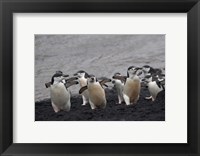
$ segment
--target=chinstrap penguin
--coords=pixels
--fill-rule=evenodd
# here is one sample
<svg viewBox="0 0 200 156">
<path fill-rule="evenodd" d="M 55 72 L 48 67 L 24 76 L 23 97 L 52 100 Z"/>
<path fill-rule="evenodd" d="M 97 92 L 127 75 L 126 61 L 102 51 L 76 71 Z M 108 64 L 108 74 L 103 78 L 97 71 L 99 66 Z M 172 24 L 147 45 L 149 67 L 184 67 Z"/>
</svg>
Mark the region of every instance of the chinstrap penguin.
<svg viewBox="0 0 200 156">
<path fill-rule="evenodd" d="M 114 84 L 114 88 L 116 89 L 118 98 L 118 104 L 120 104 L 124 101 L 123 94 L 124 82 L 121 80 L 114 78 L 116 76 L 123 76 L 119 73 L 115 73 L 113 77 L 112 83 Z"/>
<path fill-rule="evenodd" d="M 114 78 L 122 80 L 125 84 L 123 88 L 123 97 L 126 104 L 127 105 L 135 105 L 137 102 L 139 98 L 140 94 L 141 87 L 139 75 L 141 74 L 141 68 L 136 67 L 134 66 L 130 66 L 127 71 L 127 76 L 116 76 L 112 77 Z"/>
<path fill-rule="evenodd" d="M 93 109 L 100 108 L 104 109 L 106 106 L 106 102 L 107 104 L 106 98 L 105 91 L 102 86 L 107 82 L 111 82 L 111 80 L 109 79 L 105 79 L 99 82 L 97 80 L 95 76 L 94 75 L 90 75 L 87 80 L 87 86 L 85 86 L 80 89 L 79 94 L 81 94 L 85 91 L 88 90 L 89 96 L 89 102 L 92 110 Z"/>
<path fill-rule="evenodd" d="M 145 80 L 148 89 L 151 96 L 150 97 L 146 97 L 146 99 L 152 99 L 153 102 L 156 98 L 157 96 L 157 95 L 160 91 L 164 90 L 164 87 L 160 81 L 158 80 L 153 81 L 152 78 L 152 76 L 150 75 L 148 75 L 146 76 L 144 82 Z"/>
<path fill-rule="evenodd" d="M 87 78 L 89 77 L 88 73 L 82 70 L 79 71 L 74 74 L 74 76 L 77 76 L 79 81 L 80 87 L 81 88 L 85 86 L 87 86 Z M 83 106 L 87 104 L 88 102 L 89 104 L 89 95 L 88 90 L 86 90 L 81 94 L 82 96 L 83 103 L 82 104 Z"/>
<path fill-rule="evenodd" d="M 68 87 L 79 83 L 76 81 L 71 80 L 69 81 L 65 80 L 65 76 L 67 75 L 64 75 L 61 73 L 56 72 L 52 77 L 51 81 L 50 90 L 51 103 L 54 111 L 55 112 L 57 113 L 58 112 L 61 110 L 68 111 L 70 111 L 71 104 L 70 99 L 70 91 L 69 93 Z"/>
</svg>

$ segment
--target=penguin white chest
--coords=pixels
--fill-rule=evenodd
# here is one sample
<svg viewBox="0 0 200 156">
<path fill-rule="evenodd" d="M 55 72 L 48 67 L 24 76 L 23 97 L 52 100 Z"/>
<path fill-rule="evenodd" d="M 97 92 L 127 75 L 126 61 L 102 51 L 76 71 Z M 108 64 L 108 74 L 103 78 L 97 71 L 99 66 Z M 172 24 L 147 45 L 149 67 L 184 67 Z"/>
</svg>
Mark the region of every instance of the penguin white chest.
<svg viewBox="0 0 200 156">
<path fill-rule="evenodd" d="M 155 99 L 156 99 L 157 94 L 164 89 L 161 88 L 163 87 L 159 88 L 155 81 L 151 82 L 149 82 L 148 87 L 150 93 L 154 100 Z"/>
<path fill-rule="evenodd" d="M 139 78 L 132 79 L 128 78 L 127 79 L 127 80 L 125 84 L 123 92 L 124 96 L 124 97 L 126 104 L 131 104 L 136 103 L 139 97 L 140 91 L 141 85 L 140 87 L 140 82 Z"/>
<path fill-rule="evenodd" d="M 124 85 L 121 81 L 122 80 L 115 80 L 115 85 L 117 92 L 122 92 Z"/>
<path fill-rule="evenodd" d="M 89 84 L 88 87 L 89 97 L 90 103 L 96 107 L 100 107 L 103 108 L 105 107 L 106 103 L 105 91 L 104 90 L 99 83 L 95 83 L 93 84 Z"/>
<path fill-rule="evenodd" d="M 62 109 L 64 110 L 69 108 L 66 108 L 68 104 L 68 107 L 71 107 L 69 106 L 70 104 L 70 94 L 69 92 L 65 87 L 63 83 L 58 83 L 53 85 L 52 84 L 50 91 L 51 98 L 52 104 L 53 104 L 59 108 L 57 109 Z"/>
<path fill-rule="evenodd" d="M 85 90 L 82 94 L 83 104 L 81 105 L 87 105 L 85 104 L 89 102 L 89 95 L 88 90 Z M 79 78 L 79 83 L 81 88 L 85 86 L 87 86 L 87 79 L 83 78 Z"/>
<path fill-rule="evenodd" d="M 124 102 L 123 96 L 123 92 L 124 84 L 120 81 L 122 80 L 115 80 L 115 86 L 118 96 L 118 101 L 120 105 L 123 100 Z"/>
<path fill-rule="evenodd" d="M 81 78 L 79 79 L 80 87 L 83 87 L 87 85 L 87 79 L 83 78 Z"/>
</svg>

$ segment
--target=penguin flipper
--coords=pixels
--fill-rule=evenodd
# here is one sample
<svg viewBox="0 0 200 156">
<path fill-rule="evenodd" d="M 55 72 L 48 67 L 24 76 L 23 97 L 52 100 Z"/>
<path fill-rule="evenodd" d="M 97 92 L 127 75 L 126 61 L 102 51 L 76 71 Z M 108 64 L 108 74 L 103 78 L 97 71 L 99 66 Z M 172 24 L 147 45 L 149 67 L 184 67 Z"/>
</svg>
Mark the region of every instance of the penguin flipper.
<svg viewBox="0 0 200 156">
<path fill-rule="evenodd" d="M 45 83 L 46 88 L 49 88 L 51 86 L 51 82 L 47 82 L 49 83 Z"/>
<path fill-rule="evenodd" d="M 104 83 L 111 82 L 111 79 L 106 79 L 102 80 L 99 82 L 102 87 L 104 84 L 105 87 L 109 87 Z"/>
<path fill-rule="evenodd" d="M 162 87 L 160 82 L 158 81 L 156 81 L 157 86 L 160 88 Z"/>
<path fill-rule="evenodd" d="M 113 76 L 113 79 L 118 79 L 122 81 L 124 84 L 126 81 L 127 77 L 125 76 Z"/>
<path fill-rule="evenodd" d="M 68 79 L 65 80 L 68 82 L 69 82 L 79 79 L 76 77 L 72 77 Z"/>
<path fill-rule="evenodd" d="M 106 87 L 108 87 L 108 85 L 104 84 L 102 84 Z"/>
<path fill-rule="evenodd" d="M 68 88 L 73 85 L 75 85 L 79 83 L 76 81 L 71 81 L 66 83 L 65 82 L 65 87 Z"/>
<path fill-rule="evenodd" d="M 79 90 L 79 94 L 81 94 L 87 89 L 89 88 L 86 86 L 85 86 L 83 87 Z"/>
</svg>

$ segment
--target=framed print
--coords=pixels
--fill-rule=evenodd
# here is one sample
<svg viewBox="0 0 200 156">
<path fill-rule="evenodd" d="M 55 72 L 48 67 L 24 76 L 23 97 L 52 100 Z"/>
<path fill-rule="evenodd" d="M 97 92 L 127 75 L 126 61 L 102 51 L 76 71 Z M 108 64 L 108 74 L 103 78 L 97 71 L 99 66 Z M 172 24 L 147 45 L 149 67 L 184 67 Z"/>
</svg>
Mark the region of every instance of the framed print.
<svg viewBox="0 0 200 156">
<path fill-rule="evenodd" d="M 85 155 L 89 154 L 100 155 L 166 155 L 170 154 L 177 155 L 199 155 L 199 118 L 198 93 L 199 89 L 198 82 L 199 75 L 198 66 L 200 1 L 133 1 L 92 1 L 45 0 L 41 1 L 33 0 L 2 0 L 0 4 L 1 11 L 0 44 L 1 50 L 0 65 L 1 107 L 0 123 L 1 130 L 0 143 L 1 155 Z"/>
<path fill-rule="evenodd" d="M 18 80 L 14 86 L 18 95 L 13 97 L 16 102 L 13 108 L 13 115 L 14 121 L 13 128 L 17 132 L 12 134 L 14 143 L 78 143 L 187 143 L 187 122 L 182 122 L 182 120 L 187 118 L 187 96 L 182 97 L 186 92 L 187 88 L 183 89 L 182 84 L 187 82 L 186 66 L 187 60 L 186 14 L 162 14 L 162 19 L 156 14 L 104 14 L 95 13 L 91 14 L 75 14 L 71 13 L 63 14 L 33 14 L 25 15 L 16 12 L 13 17 L 13 26 L 18 29 L 13 29 L 13 36 L 16 40 L 18 44 L 13 44 L 14 48 L 13 55 L 17 54 L 18 58 L 12 62 L 15 64 L 14 71 L 19 71 L 13 75 Z M 137 74 L 134 79 L 141 81 L 138 91 L 140 92 L 136 102 L 132 104 L 127 103 L 124 90 L 121 92 L 122 96 L 118 99 L 117 87 L 115 83 L 110 81 L 117 81 L 114 77 L 116 72 L 120 72 L 122 76 L 126 76 L 127 72 L 131 72 L 132 65 L 139 67 Z M 48 83 L 55 80 L 54 73 L 57 75 L 62 72 L 67 75 L 65 80 L 75 84 L 67 88 L 66 93 L 71 92 L 70 98 L 66 98 L 66 103 L 65 108 L 59 107 L 56 101 L 53 88 L 56 84 L 52 83 L 49 88 Z M 88 93 L 84 94 L 84 98 L 79 94 L 80 86 L 86 78 L 81 78 L 79 75 L 83 73 L 96 76 L 97 80 L 96 84 L 101 83 L 102 79 L 108 80 L 103 86 Z M 30 86 L 24 85 L 17 88 L 16 84 L 30 83 L 31 79 L 24 80 L 21 76 L 25 70 L 28 75 L 34 78 L 35 84 L 33 89 L 35 93 L 28 94 L 24 96 L 25 93 L 20 90 L 29 90 Z M 87 99 L 93 99 L 94 106 L 85 100 L 88 94 L 99 93 L 100 91 L 104 92 L 106 97 L 100 96 L 98 101 L 103 101 L 99 107 L 92 96 Z M 50 138 L 46 137 L 52 134 L 51 130 L 45 131 L 46 126 L 53 129 L 56 123 L 61 135 L 67 129 L 68 133 L 63 136 L 58 137 L 58 134 Z M 168 75 L 176 74 L 176 79 L 182 79 L 176 83 L 176 86 L 181 86 L 183 90 L 180 94 L 175 94 L 179 91 L 179 87 L 173 88 L 174 84 Z M 158 91 L 157 96 L 153 100 L 147 97 L 155 86 Z M 30 103 L 35 103 L 35 107 L 20 103 L 26 99 L 32 99 Z M 30 27 L 39 21 L 44 21 L 38 26 L 26 31 L 25 27 Z M 176 73 L 170 64 L 175 64 L 180 56 L 179 64 L 176 68 Z M 165 66 L 168 74 L 166 75 L 167 81 L 172 83 L 164 83 Z M 122 78 L 120 85 L 125 87 L 128 84 Z M 147 83 L 145 79 L 152 75 L 152 82 Z M 100 31 L 97 27 L 106 20 L 107 22 L 105 26 L 101 26 Z M 172 27 L 164 27 L 172 21 L 175 21 Z M 154 23 L 159 20 L 161 23 L 157 25 L 160 29 L 154 27 Z M 127 132 L 120 137 L 116 137 L 117 134 L 121 134 L 122 130 Z M 180 108 L 182 110 L 179 114 L 179 118 L 174 118 Z M 169 53 L 175 49 L 171 47 L 176 47 L 177 54 Z M 154 71 L 150 76 L 147 72 L 149 68 Z M 54 23 L 59 23 L 59 29 L 55 29 Z M 113 29 L 117 23 L 122 29 Z M 174 123 L 179 123 L 177 128 L 174 131 Z M 24 63 L 30 67 L 27 71 Z M 29 135 L 28 131 L 33 131 L 33 135 Z M 27 124 L 26 129 L 23 129 L 23 124 Z M 20 61 L 24 56 L 27 60 Z M 148 30 L 144 30 L 148 24 Z M 23 114 L 20 110 L 26 110 Z M 110 127 L 104 129 L 98 127 Z M 79 134 L 79 128 L 83 130 Z M 76 137 L 73 136 L 72 133 L 76 133 Z M 105 135 L 96 135 L 96 133 L 103 134 Z M 30 50 L 30 54 L 25 52 Z M 163 77 L 158 79 L 158 75 Z M 147 84 L 152 86 L 147 88 Z M 40 137 L 30 137 L 35 135 Z M 166 103 L 165 100 L 165 91 L 166 93 Z M 93 95 L 97 98 L 98 94 Z M 83 26 L 79 28 L 80 23 Z M 176 103 L 171 106 L 170 103 Z M 26 41 L 22 40 L 26 37 Z M 130 71 L 126 70 L 130 67 Z M 92 27 L 90 22 L 92 20 Z"/>
</svg>

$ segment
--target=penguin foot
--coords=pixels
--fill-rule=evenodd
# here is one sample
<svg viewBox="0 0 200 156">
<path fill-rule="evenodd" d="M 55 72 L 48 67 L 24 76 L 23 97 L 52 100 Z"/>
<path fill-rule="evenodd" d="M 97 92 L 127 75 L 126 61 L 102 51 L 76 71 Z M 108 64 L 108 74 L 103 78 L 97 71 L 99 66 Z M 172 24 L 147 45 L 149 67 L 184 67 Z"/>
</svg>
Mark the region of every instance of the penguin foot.
<svg viewBox="0 0 200 156">
<path fill-rule="evenodd" d="M 145 97 L 146 101 L 147 100 L 153 99 L 151 95 L 150 97 Z"/>
<path fill-rule="evenodd" d="M 94 108 L 96 107 L 91 107 L 92 110 L 96 109 Z"/>
<path fill-rule="evenodd" d="M 82 96 L 82 102 L 84 102 L 80 105 L 84 106 L 88 103 L 89 103 L 88 99 L 83 95 Z"/>
<path fill-rule="evenodd" d="M 55 113 L 59 112 L 60 110 L 56 105 L 52 103 L 52 106 Z"/>
<path fill-rule="evenodd" d="M 87 101 L 85 101 L 80 105 L 84 106 L 90 102 Z"/>
</svg>

